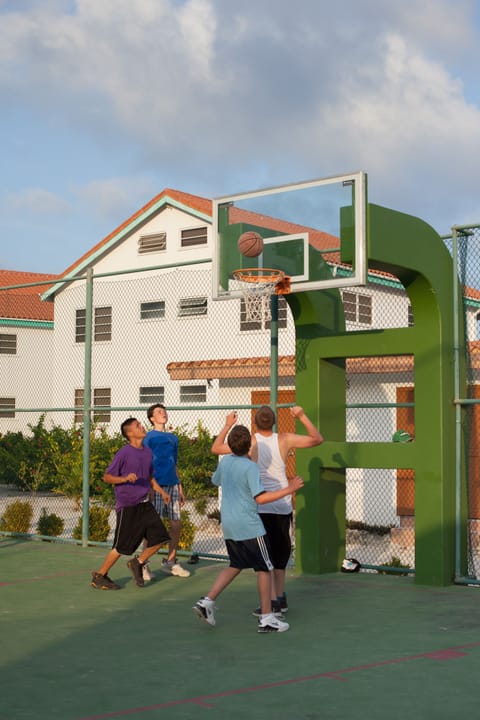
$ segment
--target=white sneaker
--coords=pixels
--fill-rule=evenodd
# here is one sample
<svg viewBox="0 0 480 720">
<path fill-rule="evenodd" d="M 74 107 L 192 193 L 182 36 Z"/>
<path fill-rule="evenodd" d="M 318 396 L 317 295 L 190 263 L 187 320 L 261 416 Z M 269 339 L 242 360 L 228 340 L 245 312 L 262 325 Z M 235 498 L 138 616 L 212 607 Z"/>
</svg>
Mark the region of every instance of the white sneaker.
<svg viewBox="0 0 480 720">
<path fill-rule="evenodd" d="M 203 621 L 212 626 L 215 626 L 216 623 L 214 609 L 215 611 L 215 606 L 214 601 L 203 597 L 192 607 L 193 612 Z"/>
<path fill-rule="evenodd" d="M 142 573 L 144 582 L 150 582 L 155 576 L 151 571 L 148 563 L 144 563 L 142 569 Z"/>
<path fill-rule="evenodd" d="M 286 632 L 289 628 L 289 624 L 280 620 L 280 619 L 273 614 L 269 614 L 263 618 L 260 618 L 258 625 L 258 633 Z"/>
<path fill-rule="evenodd" d="M 191 573 L 177 562 L 175 562 L 171 567 L 171 574 L 175 576 L 182 577 L 189 577 Z"/>
</svg>

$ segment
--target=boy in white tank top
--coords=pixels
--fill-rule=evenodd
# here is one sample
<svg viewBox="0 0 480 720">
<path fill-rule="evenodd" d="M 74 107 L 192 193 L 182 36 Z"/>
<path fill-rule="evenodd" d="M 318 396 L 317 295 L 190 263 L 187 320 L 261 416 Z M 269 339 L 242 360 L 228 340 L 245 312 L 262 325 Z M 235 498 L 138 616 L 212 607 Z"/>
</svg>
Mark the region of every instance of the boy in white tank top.
<svg viewBox="0 0 480 720">
<path fill-rule="evenodd" d="M 255 414 L 255 425 L 257 431 L 253 437 L 250 458 L 258 463 L 262 483 L 267 491 L 276 491 L 289 485 L 286 475 L 286 461 L 289 454 L 293 449 L 310 448 L 320 445 L 323 441 L 323 437 L 300 406 L 290 407 L 290 413 L 304 425 L 307 435 L 287 432 L 273 433 L 276 417 L 271 407 L 265 405 L 260 407 Z M 289 495 L 280 500 L 262 505 L 259 509 L 271 547 L 271 559 L 274 566 L 274 576 L 276 600 L 272 600 L 272 608 L 276 613 L 287 612 L 288 606 L 285 590 L 285 582 L 286 568 L 291 554 L 291 538 L 290 533 L 292 517 L 292 505 L 291 496 Z M 230 453 L 226 440 L 230 428 L 237 422 L 237 413 L 233 411 L 227 415 L 225 426 L 212 445 L 212 453 L 219 455 Z M 255 616 L 259 610 L 254 610 Z"/>
</svg>

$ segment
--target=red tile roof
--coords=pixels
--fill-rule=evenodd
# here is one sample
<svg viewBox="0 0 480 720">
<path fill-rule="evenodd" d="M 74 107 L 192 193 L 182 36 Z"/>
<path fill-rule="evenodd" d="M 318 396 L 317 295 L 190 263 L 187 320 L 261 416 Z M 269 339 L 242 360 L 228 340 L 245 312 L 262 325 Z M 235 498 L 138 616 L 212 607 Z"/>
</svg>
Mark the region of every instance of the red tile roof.
<svg viewBox="0 0 480 720">
<path fill-rule="evenodd" d="M 81 265 L 83 261 L 87 260 L 90 255 L 94 254 L 104 246 L 108 244 L 108 242 L 163 199 L 168 203 L 168 199 L 185 206 L 190 209 L 212 217 L 212 200 L 173 189 L 166 188 L 131 216 L 78 259 L 64 271 L 63 276 L 71 273 L 76 267 Z"/>
<path fill-rule="evenodd" d="M 6 319 L 48 320 L 53 322 L 54 312 L 54 303 L 42 301 L 39 296 L 53 284 L 51 283 L 17 288 L 9 290 L 0 290 L 0 317 Z M 59 279 L 59 275 L 4 270 L 0 270 L 0 288 L 37 282 L 42 282 Z"/>
</svg>

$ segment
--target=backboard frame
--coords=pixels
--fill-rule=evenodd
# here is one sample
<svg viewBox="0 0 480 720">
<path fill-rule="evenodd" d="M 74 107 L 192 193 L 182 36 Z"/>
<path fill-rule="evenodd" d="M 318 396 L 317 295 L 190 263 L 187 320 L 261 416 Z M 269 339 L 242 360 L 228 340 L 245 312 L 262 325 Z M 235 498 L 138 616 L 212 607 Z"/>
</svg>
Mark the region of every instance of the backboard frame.
<svg viewBox="0 0 480 720">
<path fill-rule="evenodd" d="M 353 198 L 355 231 L 354 246 L 354 269 L 350 276 L 331 277 L 313 281 L 305 279 L 309 270 L 305 267 L 302 275 L 292 277 L 291 292 L 302 292 L 314 290 L 365 285 L 367 280 L 366 227 L 367 185 L 367 174 L 361 170 L 356 172 L 284 185 L 274 186 L 253 191 L 218 197 L 213 199 L 212 204 L 213 247 L 212 297 L 215 301 L 241 297 L 241 292 L 234 288 L 226 289 L 222 287 L 220 275 L 221 259 L 221 240 L 219 234 L 219 207 L 228 204 L 234 204 L 238 201 L 292 191 L 312 188 L 340 183 L 353 186 Z M 280 241 L 286 241 L 290 238 L 287 234 L 281 236 L 264 238 L 265 244 Z M 303 233 L 297 233 L 294 238 L 298 239 Z M 260 256 L 258 265 L 261 265 L 262 257 Z M 303 242 L 309 243 L 304 237 Z"/>
</svg>

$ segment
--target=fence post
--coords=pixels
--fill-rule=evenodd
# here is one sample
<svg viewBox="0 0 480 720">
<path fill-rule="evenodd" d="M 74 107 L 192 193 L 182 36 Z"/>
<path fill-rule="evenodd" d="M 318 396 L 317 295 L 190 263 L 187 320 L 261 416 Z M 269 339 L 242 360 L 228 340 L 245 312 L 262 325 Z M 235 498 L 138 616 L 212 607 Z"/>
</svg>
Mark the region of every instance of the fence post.
<svg viewBox="0 0 480 720">
<path fill-rule="evenodd" d="M 82 547 L 88 547 L 89 529 L 89 478 L 90 456 L 91 409 L 91 371 L 92 349 L 93 297 L 93 268 L 88 268 L 86 272 L 86 307 L 85 330 L 84 381 L 83 426 L 83 457 L 82 508 L 83 512 L 82 519 Z"/>
</svg>

